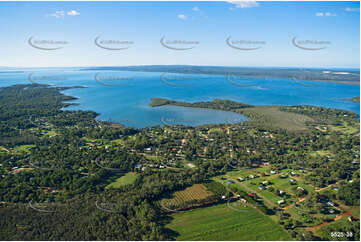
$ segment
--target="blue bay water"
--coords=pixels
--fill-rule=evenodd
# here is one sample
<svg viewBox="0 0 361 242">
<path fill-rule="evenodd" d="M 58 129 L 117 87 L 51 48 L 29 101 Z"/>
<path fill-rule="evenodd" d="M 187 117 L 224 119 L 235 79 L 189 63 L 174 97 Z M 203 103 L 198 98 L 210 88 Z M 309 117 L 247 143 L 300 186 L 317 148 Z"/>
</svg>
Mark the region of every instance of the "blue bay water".
<svg viewBox="0 0 361 242">
<path fill-rule="evenodd" d="M 198 125 L 212 123 L 240 122 L 248 119 L 239 114 L 215 110 L 165 106 L 153 108 L 149 106 L 150 98 L 158 97 L 187 102 L 208 101 L 215 99 L 227 99 L 253 105 L 313 105 L 348 110 L 360 114 L 360 104 L 343 99 L 361 95 L 359 86 L 320 82 L 286 79 L 239 79 L 232 77 L 209 75 L 168 74 L 149 72 L 109 71 L 103 72 L 87 71 L 70 68 L 44 69 L 26 69 L 21 72 L 0 72 L 0 86 L 8 86 L 16 84 L 28 84 L 33 82 L 58 86 L 84 86 L 88 87 L 65 90 L 64 94 L 79 98 L 71 102 L 79 105 L 66 108 L 68 110 L 91 110 L 100 114 L 97 119 L 116 122 L 129 126 L 138 127 L 143 127 L 155 125 L 172 124 Z"/>
</svg>

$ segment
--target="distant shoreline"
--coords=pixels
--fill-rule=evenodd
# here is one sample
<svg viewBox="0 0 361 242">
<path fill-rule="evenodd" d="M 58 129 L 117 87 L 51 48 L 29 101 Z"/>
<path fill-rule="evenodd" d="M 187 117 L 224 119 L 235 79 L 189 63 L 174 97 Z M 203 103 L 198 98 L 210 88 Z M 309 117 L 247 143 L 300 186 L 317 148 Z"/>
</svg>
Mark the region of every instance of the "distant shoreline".
<svg viewBox="0 0 361 242">
<path fill-rule="evenodd" d="M 266 79 L 291 79 L 299 81 L 315 81 L 351 85 L 360 85 L 360 71 L 356 69 L 350 68 L 338 69 L 340 68 L 292 68 L 276 67 L 272 68 L 260 67 L 235 67 L 213 66 L 170 65 L 169 65 L 147 65 L 143 66 L 132 66 L 98 67 L 84 68 L 79 71 L 127 71 L 150 72 L 170 73 L 179 74 L 197 74 L 230 76 L 237 77 L 259 79 L 259 80 Z"/>
</svg>

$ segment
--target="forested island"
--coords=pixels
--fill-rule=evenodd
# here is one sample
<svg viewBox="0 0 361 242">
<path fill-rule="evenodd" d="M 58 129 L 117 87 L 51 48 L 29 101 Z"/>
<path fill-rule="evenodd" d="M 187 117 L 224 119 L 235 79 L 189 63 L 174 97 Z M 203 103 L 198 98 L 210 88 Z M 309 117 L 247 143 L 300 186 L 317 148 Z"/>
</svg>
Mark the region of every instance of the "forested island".
<svg viewBox="0 0 361 242">
<path fill-rule="evenodd" d="M 239 103 L 233 101 L 216 99 L 210 102 L 197 102 L 191 103 L 176 101 L 166 99 L 162 98 L 152 98 L 151 101 L 152 101 L 149 105 L 152 107 L 154 107 L 166 105 L 170 105 L 187 107 L 191 107 L 206 108 L 222 110 L 227 111 L 231 111 L 237 109 L 249 107 L 253 107 L 251 105 Z"/>
<path fill-rule="evenodd" d="M 97 113 L 90 111 L 66 111 L 62 110 L 73 98 L 60 93 L 66 88 L 33 84 L 0 87 L 0 240 L 216 240 L 220 238 L 228 240 L 359 240 L 360 167 L 359 116 L 350 111 L 310 106 L 256 106 L 225 100 L 192 103 L 156 98 L 152 99 L 151 106 L 172 105 L 215 109 L 240 113 L 250 118 L 247 122 L 196 126 L 174 125 L 157 126 L 138 129 L 96 120 Z"/>
<path fill-rule="evenodd" d="M 129 71 L 152 72 L 168 73 L 191 74 L 205 74 L 212 75 L 235 76 L 247 78 L 254 78 L 260 80 L 270 78 L 291 79 L 315 81 L 320 81 L 356 85 L 360 85 L 360 71 L 350 71 L 346 72 L 334 71 L 327 68 L 323 69 L 307 68 L 289 68 L 255 67 L 240 67 L 218 66 L 203 66 L 181 65 L 146 65 L 142 66 L 134 66 L 92 67 L 81 69 L 82 71 Z"/>
</svg>

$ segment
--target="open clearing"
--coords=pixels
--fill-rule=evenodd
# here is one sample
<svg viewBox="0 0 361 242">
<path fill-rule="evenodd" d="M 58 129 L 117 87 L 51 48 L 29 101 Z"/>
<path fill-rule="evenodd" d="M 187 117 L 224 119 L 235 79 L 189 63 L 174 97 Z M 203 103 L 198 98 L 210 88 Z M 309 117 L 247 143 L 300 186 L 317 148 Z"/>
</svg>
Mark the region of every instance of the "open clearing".
<svg viewBox="0 0 361 242">
<path fill-rule="evenodd" d="M 125 175 L 118 178 L 113 182 L 109 184 L 106 188 L 120 188 L 122 186 L 126 185 L 131 184 L 135 181 L 138 176 L 135 172 L 128 172 L 130 173 L 126 173 Z"/>
<path fill-rule="evenodd" d="M 313 119 L 305 115 L 282 111 L 278 107 L 270 106 L 256 106 L 258 107 L 246 108 L 240 110 L 242 114 L 244 114 L 249 117 L 253 120 L 259 120 L 257 121 L 252 121 L 265 127 L 279 128 L 284 129 L 291 131 L 305 131 L 308 129 L 305 122 L 312 122 Z"/>
<path fill-rule="evenodd" d="M 173 215 L 172 214 L 173 220 L 166 226 L 179 234 L 179 236 L 175 239 L 180 240 L 246 240 L 250 241 L 259 240 L 291 240 L 288 234 L 275 222 L 271 220 L 271 218 L 262 215 L 254 209 L 248 208 L 244 208 L 245 212 L 238 212 L 228 208 L 226 204 L 222 204 L 211 207 L 200 208 Z"/>
</svg>

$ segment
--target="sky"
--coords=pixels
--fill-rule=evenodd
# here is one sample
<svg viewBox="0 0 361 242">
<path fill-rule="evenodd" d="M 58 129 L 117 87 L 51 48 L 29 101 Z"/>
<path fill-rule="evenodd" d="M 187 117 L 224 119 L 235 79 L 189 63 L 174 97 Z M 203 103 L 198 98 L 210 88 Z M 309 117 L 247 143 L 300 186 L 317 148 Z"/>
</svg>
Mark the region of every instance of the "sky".
<svg viewBox="0 0 361 242">
<path fill-rule="evenodd" d="M 283 67 L 337 67 L 360 68 L 360 10 L 359 2 L 285 2 L 243 1 L 241 2 L 0 2 L 0 67 L 63 67 L 153 65 L 197 65 Z"/>
</svg>

